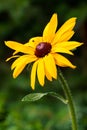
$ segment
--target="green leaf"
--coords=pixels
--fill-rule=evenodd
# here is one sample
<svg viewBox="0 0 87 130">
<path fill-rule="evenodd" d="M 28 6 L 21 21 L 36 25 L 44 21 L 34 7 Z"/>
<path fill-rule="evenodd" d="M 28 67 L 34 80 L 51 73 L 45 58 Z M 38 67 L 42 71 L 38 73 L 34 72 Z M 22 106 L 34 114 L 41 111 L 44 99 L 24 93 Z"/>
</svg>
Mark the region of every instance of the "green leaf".
<svg viewBox="0 0 87 130">
<path fill-rule="evenodd" d="M 47 92 L 45 93 L 34 93 L 26 95 L 23 99 L 22 97 L 22 101 L 26 101 L 33 102 L 38 100 L 45 96 L 49 95 L 52 96 L 66 104 L 69 102 L 60 95 L 54 92 Z"/>
<path fill-rule="evenodd" d="M 31 93 L 33 94 L 29 94 L 25 96 L 22 100 L 23 101 L 31 101 L 32 102 L 40 99 L 44 96 L 48 94 L 46 93 Z"/>
</svg>

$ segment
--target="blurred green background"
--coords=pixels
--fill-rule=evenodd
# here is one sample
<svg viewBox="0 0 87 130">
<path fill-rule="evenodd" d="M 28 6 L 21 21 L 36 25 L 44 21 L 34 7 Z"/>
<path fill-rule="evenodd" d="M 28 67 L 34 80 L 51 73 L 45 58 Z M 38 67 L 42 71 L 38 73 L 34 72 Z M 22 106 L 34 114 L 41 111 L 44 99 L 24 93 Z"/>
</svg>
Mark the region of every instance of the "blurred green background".
<svg viewBox="0 0 87 130">
<path fill-rule="evenodd" d="M 58 13 L 59 27 L 68 19 L 72 17 L 77 17 L 77 23 L 75 29 L 75 36 L 71 39 L 77 41 L 84 42 L 84 45 L 80 47 L 74 52 L 75 56 L 67 56 L 77 67 L 75 71 L 69 68 L 62 68 L 64 75 L 68 81 L 70 88 L 72 92 L 74 102 L 76 106 L 76 110 L 79 130 L 87 130 L 87 0 L 50 0 L 44 1 L 46 0 L 0 0 L 0 130 L 71 130 L 70 124 L 70 120 L 68 112 L 67 106 L 61 102 L 53 98 L 48 96 L 38 101 L 32 103 L 28 102 L 21 102 L 21 100 L 25 95 L 30 93 L 37 92 L 55 91 L 61 94 L 63 94 L 61 87 L 58 81 L 48 82 L 47 80 L 44 88 L 40 87 L 38 83 L 34 92 L 29 85 L 30 83 L 29 77 L 31 72 L 26 69 L 14 80 L 12 76 L 12 72 L 10 68 L 12 60 L 6 64 L 5 59 L 11 55 L 13 51 L 4 45 L 4 41 L 9 40 L 17 41 L 22 43 L 26 43 L 30 38 L 35 36 L 42 35 L 42 31 L 54 12 Z"/>
</svg>

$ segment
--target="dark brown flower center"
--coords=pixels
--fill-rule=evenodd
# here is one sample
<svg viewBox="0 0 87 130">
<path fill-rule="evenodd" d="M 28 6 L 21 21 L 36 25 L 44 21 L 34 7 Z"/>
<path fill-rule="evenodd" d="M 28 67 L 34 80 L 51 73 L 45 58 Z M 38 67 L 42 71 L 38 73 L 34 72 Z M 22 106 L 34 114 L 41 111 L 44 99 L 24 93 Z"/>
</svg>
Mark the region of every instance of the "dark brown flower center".
<svg viewBox="0 0 87 130">
<path fill-rule="evenodd" d="M 46 42 L 42 42 L 40 43 L 36 46 L 35 55 L 38 57 L 43 57 L 48 54 L 51 50 L 51 44 Z"/>
</svg>

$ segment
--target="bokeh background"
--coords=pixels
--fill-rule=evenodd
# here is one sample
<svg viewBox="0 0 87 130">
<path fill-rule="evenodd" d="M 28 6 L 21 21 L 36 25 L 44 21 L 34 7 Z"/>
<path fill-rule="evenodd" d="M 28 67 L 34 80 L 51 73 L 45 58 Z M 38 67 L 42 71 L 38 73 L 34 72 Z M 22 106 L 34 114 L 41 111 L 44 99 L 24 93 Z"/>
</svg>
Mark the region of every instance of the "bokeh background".
<svg viewBox="0 0 87 130">
<path fill-rule="evenodd" d="M 74 51 L 75 56 L 68 56 L 68 58 L 78 67 L 74 70 L 67 68 L 62 68 L 65 77 L 68 81 L 70 88 L 72 92 L 73 98 L 76 108 L 79 130 L 87 130 L 87 0 L 50 0 L 44 1 L 46 0 L 0 0 L 0 130 L 71 130 L 70 124 L 70 120 L 68 112 L 67 106 L 61 102 L 49 96 L 45 97 L 38 101 L 30 103 L 31 102 L 21 102 L 21 99 L 27 94 L 35 92 L 40 92 L 55 91 L 63 95 L 63 91 L 58 81 L 54 81 L 50 83 L 47 80 L 44 88 L 41 88 L 38 83 L 34 92 L 29 85 L 30 83 L 30 70 L 26 69 L 15 79 L 13 79 L 12 74 L 10 67 L 13 60 L 7 63 L 5 61 L 7 57 L 11 56 L 13 51 L 4 45 L 4 41 L 9 40 L 17 41 L 22 43 L 26 43 L 30 38 L 35 36 L 42 35 L 42 31 L 54 12 L 58 13 L 59 27 L 68 19 L 72 17 L 77 17 L 77 23 L 75 27 L 75 34 L 72 39 L 77 41 L 84 42 L 84 45 L 80 47 Z"/>
</svg>

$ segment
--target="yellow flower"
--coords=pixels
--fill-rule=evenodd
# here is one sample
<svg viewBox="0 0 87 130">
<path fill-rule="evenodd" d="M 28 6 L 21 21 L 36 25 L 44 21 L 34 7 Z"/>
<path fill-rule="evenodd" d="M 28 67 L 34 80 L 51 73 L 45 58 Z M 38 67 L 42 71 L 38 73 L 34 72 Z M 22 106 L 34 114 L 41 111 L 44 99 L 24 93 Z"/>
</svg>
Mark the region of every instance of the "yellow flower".
<svg viewBox="0 0 87 130">
<path fill-rule="evenodd" d="M 45 80 L 45 76 L 48 80 L 52 81 L 52 78 L 57 79 L 57 70 L 56 65 L 60 66 L 61 67 L 67 67 L 76 68 L 70 61 L 60 54 L 62 53 L 66 53 L 72 55 L 74 54 L 70 51 L 72 50 L 79 46 L 80 46 L 84 43 L 80 43 L 75 41 L 69 41 L 72 36 L 73 36 L 74 32 L 73 28 L 74 28 L 76 22 L 76 18 L 75 17 L 71 18 L 64 23 L 58 31 L 56 31 L 58 22 L 57 19 L 57 14 L 53 14 L 50 20 L 46 26 L 43 32 L 43 35 L 41 36 L 35 37 L 30 39 L 28 43 L 24 44 L 12 41 L 6 41 L 5 44 L 7 46 L 15 51 L 11 57 L 7 59 L 7 61 L 11 59 L 12 58 L 17 58 L 13 63 L 11 67 L 12 71 L 14 68 L 13 77 L 15 78 L 21 73 L 26 66 L 28 64 L 32 62 L 33 62 L 31 73 L 31 86 L 33 90 L 35 88 L 35 84 L 36 74 L 39 82 L 41 86 L 44 86 Z M 18 52 L 22 52 L 22 55 L 17 55 Z"/>
</svg>

